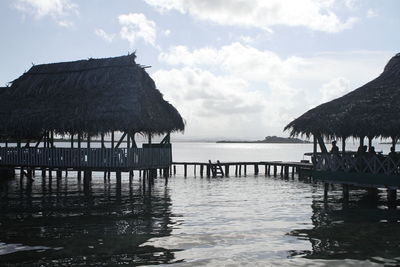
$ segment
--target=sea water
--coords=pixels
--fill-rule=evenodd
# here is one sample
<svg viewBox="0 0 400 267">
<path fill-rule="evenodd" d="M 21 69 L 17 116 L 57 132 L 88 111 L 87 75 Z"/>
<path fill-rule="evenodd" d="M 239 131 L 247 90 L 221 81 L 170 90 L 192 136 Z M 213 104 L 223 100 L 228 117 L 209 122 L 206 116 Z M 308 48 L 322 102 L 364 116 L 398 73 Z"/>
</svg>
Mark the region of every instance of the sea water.
<svg viewBox="0 0 400 267">
<path fill-rule="evenodd" d="M 322 186 L 318 183 L 253 175 L 250 169 L 247 176 L 223 178 L 200 178 L 191 172 L 185 179 L 179 166 L 177 176 L 170 178 L 166 186 L 164 179 L 158 177 L 152 187 L 144 187 L 136 172 L 132 185 L 126 175 L 123 176 L 121 190 L 117 188 L 114 176 L 110 182 L 104 181 L 102 173 L 95 173 L 92 181 L 91 190 L 85 194 L 82 183 L 78 182 L 74 172 L 58 180 L 53 177 L 52 183 L 38 175 L 32 184 L 15 179 L 1 183 L 0 194 L 0 266 L 118 266 L 157 265 L 190 266 L 356 266 L 400 265 L 400 227 L 400 212 L 396 209 L 389 209 L 386 204 L 386 192 L 380 189 L 378 197 L 372 198 L 360 189 L 352 190 L 347 204 L 342 201 L 340 186 L 330 188 L 328 201 L 324 203 Z M 308 158 L 302 155 L 312 150 L 312 144 L 226 144 L 204 143 L 173 143 L 173 161 L 262 161 L 273 160 L 296 161 Z M 376 144 L 377 150 L 387 153 L 389 146 Z M 356 149 L 356 144 L 350 144 L 348 149 Z"/>
</svg>

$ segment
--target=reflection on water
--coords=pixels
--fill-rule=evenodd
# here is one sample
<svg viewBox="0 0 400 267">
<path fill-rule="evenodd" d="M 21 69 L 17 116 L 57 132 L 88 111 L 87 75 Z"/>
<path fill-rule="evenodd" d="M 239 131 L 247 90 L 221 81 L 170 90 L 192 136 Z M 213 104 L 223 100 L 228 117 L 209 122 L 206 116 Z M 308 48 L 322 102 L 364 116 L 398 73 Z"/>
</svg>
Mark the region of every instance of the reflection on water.
<svg viewBox="0 0 400 267">
<path fill-rule="evenodd" d="M 314 228 L 294 230 L 288 234 L 294 236 L 300 239 L 307 240 L 312 244 L 312 249 L 307 251 L 292 251 L 290 256 L 302 256 L 308 259 L 315 259 L 338 260 L 352 259 L 372 262 L 395 266 L 400 265 L 400 230 L 399 226 L 400 218 L 400 211 L 396 209 L 388 209 L 387 205 L 386 192 L 382 191 L 376 195 L 367 193 L 366 190 L 351 191 L 351 197 L 349 204 L 343 203 L 339 189 L 329 200 L 327 203 L 323 203 L 321 195 L 314 196 L 311 205 L 313 213 L 311 219 Z"/>
<path fill-rule="evenodd" d="M 329 202 L 324 204 L 321 185 L 269 177 L 255 176 L 210 179 L 174 177 L 166 187 L 163 179 L 157 181 L 151 189 L 142 187 L 142 183 L 136 176 L 133 184 L 129 184 L 129 178 L 123 177 L 121 188 L 116 187 L 114 178 L 104 183 L 102 174 L 93 177 L 91 189 L 86 194 L 82 184 L 71 174 L 68 178 L 56 179 L 49 185 L 48 178 L 44 181 L 39 177 L 31 184 L 14 179 L 0 185 L 0 266 L 94 266 L 178 264 L 184 266 L 366 266 L 375 264 L 400 265 L 399 250 L 400 245 L 399 210 L 387 208 L 386 193 L 382 191 L 377 197 L 368 196 L 364 190 L 351 191 L 350 203 L 344 205 L 340 189 L 329 192 Z"/>
<path fill-rule="evenodd" d="M 1 188 L 0 217 L 0 262 L 6 266 L 19 266 L 23 263 L 27 266 L 64 266 L 68 265 L 101 266 L 107 266 L 117 264 L 132 265 L 166 263 L 174 261 L 174 252 L 160 247 L 148 246 L 140 246 L 150 238 L 170 235 L 171 227 L 174 223 L 171 219 L 171 202 L 168 190 L 165 186 L 158 186 L 142 191 L 141 182 L 129 184 L 128 179 L 123 179 L 122 187 L 118 189 L 113 181 L 104 183 L 100 177 L 93 177 L 92 187 L 89 194 L 83 194 L 83 185 L 79 183 L 75 177 L 66 178 L 53 179 L 53 184 L 49 185 L 48 180 L 37 179 L 33 184 L 27 183 L 20 183 L 18 178 L 2 184 Z"/>
</svg>

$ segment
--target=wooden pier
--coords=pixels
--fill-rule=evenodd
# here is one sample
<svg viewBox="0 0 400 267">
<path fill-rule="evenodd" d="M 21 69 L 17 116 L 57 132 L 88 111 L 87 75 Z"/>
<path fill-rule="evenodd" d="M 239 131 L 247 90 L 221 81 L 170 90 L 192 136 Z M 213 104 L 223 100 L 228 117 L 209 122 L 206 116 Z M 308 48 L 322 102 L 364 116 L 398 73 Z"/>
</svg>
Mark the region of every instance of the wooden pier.
<svg viewBox="0 0 400 267">
<path fill-rule="evenodd" d="M 187 178 L 188 172 L 188 166 L 192 167 L 193 173 L 194 176 L 207 177 L 226 177 L 233 176 L 237 177 L 242 175 L 246 176 L 251 169 L 254 175 L 259 175 L 262 169 L 264 175 L 277 177 L 278 176 L 285 178 L 294 177 L 295 174 L 310 176 L 313 169 L 313 164 L 308 162 L 295 162 L 273 161 L 247 162 L 219 162 L 221 161 L 214 162 L 208 161 L 210 162 L 173 162 L 173 175 L 176 175 L 177 171 L 177 166 L 183 166 L 183 176 Z"/>
</svg>

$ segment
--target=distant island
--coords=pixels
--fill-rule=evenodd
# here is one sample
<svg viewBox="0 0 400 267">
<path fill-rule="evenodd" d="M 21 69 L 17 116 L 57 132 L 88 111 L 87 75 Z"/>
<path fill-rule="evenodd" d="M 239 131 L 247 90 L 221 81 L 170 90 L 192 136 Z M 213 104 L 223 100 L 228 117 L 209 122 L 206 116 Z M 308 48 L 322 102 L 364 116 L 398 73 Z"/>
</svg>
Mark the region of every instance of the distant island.
<svg viewBox="0 0 400 267">
<path fill-rule="evenodd" d="M 311 143 L 308 141 L 303 140 L 296 138 L 289 138 L 273 136 L 266 136 L 264 140 L 248 141 L 236 141 L 226 140 L 218 141 L 215 143 Z"/>
</svg>

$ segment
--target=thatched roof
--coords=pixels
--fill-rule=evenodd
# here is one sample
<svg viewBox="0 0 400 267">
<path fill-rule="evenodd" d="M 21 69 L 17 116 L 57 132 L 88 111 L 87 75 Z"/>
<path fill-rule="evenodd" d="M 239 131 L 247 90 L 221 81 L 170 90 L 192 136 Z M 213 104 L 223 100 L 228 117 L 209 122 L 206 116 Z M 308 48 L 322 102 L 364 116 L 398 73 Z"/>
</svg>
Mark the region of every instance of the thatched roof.
<svg viewBox="0 0 400 267">
<path fill-rule="evenodd" d="M 159 134 L 174 131 L 184 131 L 184 122 L 177 110 L 170 104 L 164 100 L 162 94 L 157 90 L 154 82 L 142 67 L 135 63 L 135 54 L 126 56 L 101 59 L 92 59 L 34 66 L 20 77 L 12 82 L 11 87 L 4 89 L 0 102 L 0 133 L 10 136 L 19 136 L 34 135 L 40 132 L 52 130 L 60 134 L 73 134 L 80 133 L 92 135 L 114 131 L 133 131 Z"/>
<path fill-rule="evenodd" d="M 308 111 L 304 114 L 287 125 L 284 130 L 290 130 L 292 136 L 303 135 L 319 134 L 330 137 L 347 137 L 351 136 L 358 137 L 362 136 L 375 137 L 381 136 L 383 137 L 400 136 L 400 52 L 390 60 L 384 69 L 383 73 L 377 78 L 355 90 L 341 97 L 316 107 Z"/>
</svg>

